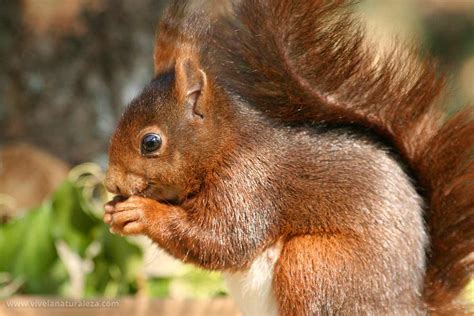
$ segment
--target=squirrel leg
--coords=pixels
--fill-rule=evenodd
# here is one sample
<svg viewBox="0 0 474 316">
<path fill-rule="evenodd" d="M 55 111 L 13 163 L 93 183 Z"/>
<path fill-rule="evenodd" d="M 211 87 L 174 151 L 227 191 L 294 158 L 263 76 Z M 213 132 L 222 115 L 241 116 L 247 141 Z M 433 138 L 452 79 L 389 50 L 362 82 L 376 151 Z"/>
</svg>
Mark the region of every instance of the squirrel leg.
<svg viewBox="0 0 474 316">
<path fill-rule="evenodd" d="M 386 277 L 387 270 L 377 253 L 373 253 L 370 245 L 354 238 L 337 235 L 326 236 L 314 235 L 306 235 L 292 238 L 285 243 L 274 270 L 273 291 L 278 307 L 280 315 L 288 316 L 317 315 L 425 315 L 419 295 L 416 291 L 417 285 L 401 285 L 390 276 Z"/>
</svg>

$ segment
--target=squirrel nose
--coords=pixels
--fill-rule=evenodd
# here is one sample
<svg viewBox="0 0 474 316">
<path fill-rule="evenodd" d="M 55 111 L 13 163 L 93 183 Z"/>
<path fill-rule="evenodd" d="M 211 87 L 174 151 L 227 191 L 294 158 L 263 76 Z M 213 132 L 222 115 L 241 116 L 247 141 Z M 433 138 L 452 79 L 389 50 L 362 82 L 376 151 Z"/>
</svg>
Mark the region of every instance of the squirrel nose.
<svg viewBox="0 0 474 316">
<path fill-rule="evenodd" d="M 141 177 L 132 173 L 128 174 L 124 174 L 118 171 L 111 168 L 107 172 L 105 183 L 106 189 L 111 193 L 127 197 L 133 195 L 138 194 L 146 188 L 146 181 Z"/>
<path fill-rule="evenodd" d="M 111 174 L 110 170 L 108 170 L 106 176 L 106 178 L 104 182 L 106 188 L 109 192 L 117 195 L 121 195 L 121 191 L 115 179 Z"/>
<path fill-rule="evenodd" d="M 124 196 L 128 196 L 128 195 L 125 189 L 126 189 L 127 185 L 126 186 L 125 176 L 122 171 L 118 168 L 114 166 L 109 166 L 104 183 L 107 190 L 108 191 L 113 194 Z"/>
</svg>

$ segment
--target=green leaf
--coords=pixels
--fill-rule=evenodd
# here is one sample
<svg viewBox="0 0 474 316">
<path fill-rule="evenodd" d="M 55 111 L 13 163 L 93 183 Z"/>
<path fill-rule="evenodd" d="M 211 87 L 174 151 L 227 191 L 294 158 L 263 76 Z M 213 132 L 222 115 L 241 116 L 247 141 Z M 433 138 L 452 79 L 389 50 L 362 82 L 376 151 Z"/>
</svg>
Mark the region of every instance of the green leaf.
<svg viewBox="0 0 474 316">
<path fill-rule="evenodd" d="M 162 277 L 160 278 L 152 278 L 147 280 L 146 286 L 147 286 L 146 290 L 148 295 L 152 297 L 159 298 L 164 298 L 169 297 L 170 293 L 170 286 L 172 279 L 169 277 Z"/>
<path fill-rule="evenodd" d="M 50 233 L 50 228 L 52 224 L 52 210 L 49 204 L 45 203 L 40 207 L 27 213 L 24 217 L 20 218 L 0 227 L 0 250 L 2 254 L 1 266 L 1 270 L 9 272 L 13 278 L 23 278 L 26 282 L 23 290 L 29 293 L 47 293 L 54 292 L 54 282 L 51 282 L 50 276 L 50 272 L 57 259 L 57 253 L 54 245 L 54 241 Z"/>
<path fill-rule="evenodd" d="M 101 234 L 101 240 L 103 247 L 103 254 L 106 261 L 111 263 L 116 264 L 122 274 L 120 278 L 125 278 L 129 280 L 135 279 L 138 268 L 138 265 L 143 255 L 141 248 L 131 243 L 125 238 L 120 236 L 114 235 L 109 232 L 108 227 L 105 227 Z"/>
<path fill-rule="evenodd" d="M 94 229 L 99 225 L 104 224 L 92 215 L 89 210 L 85 210 L 81 201 L 82 197 L 78 188 L 73 184 L 69 182 L 65 182 L 54 194 L 52 200 L 55 224 L 52 228 L 53 236 L 57 239 L 64 240 L 70 248 L 78 252 L 83 258 L 85 255 L 85 251 L 90 244 L 94 239 Z"/>
</svg>

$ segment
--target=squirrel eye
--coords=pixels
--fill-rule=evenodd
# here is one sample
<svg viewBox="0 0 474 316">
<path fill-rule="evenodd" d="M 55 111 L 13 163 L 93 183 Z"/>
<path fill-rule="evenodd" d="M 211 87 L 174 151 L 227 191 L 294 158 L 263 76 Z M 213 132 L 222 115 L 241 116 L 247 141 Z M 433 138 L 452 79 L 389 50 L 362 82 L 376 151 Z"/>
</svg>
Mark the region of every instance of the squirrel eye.
<svg viewBox="0 0 474 316">
<path fill-rule="evenodd" d="M 144 155 L 152 153 L 160 149 L 160 148 L 162 144 L 162 140 L 160 135 L 153 133 L 149 133 L 151 134 L 147 134 L 142 138 L 141 147 L 141 151 Z"/>
</svg>

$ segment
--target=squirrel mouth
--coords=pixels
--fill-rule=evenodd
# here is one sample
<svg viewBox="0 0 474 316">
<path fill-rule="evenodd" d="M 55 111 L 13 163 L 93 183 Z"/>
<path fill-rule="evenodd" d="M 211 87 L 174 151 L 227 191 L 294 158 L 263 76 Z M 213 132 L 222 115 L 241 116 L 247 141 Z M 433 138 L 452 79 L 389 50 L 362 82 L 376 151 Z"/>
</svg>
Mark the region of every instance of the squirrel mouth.
<svg viewBox="0 0 474 316">
<path fill-rule="evenodd" d="M 176 205 L 180 204 L 185 198 L 177 188 L 170 186 L 160 185 L 153 183 L 148 183 L 147 187 L 138 195 L 148 198 L 156 200 L 164 203 Z"/>
</svg>

